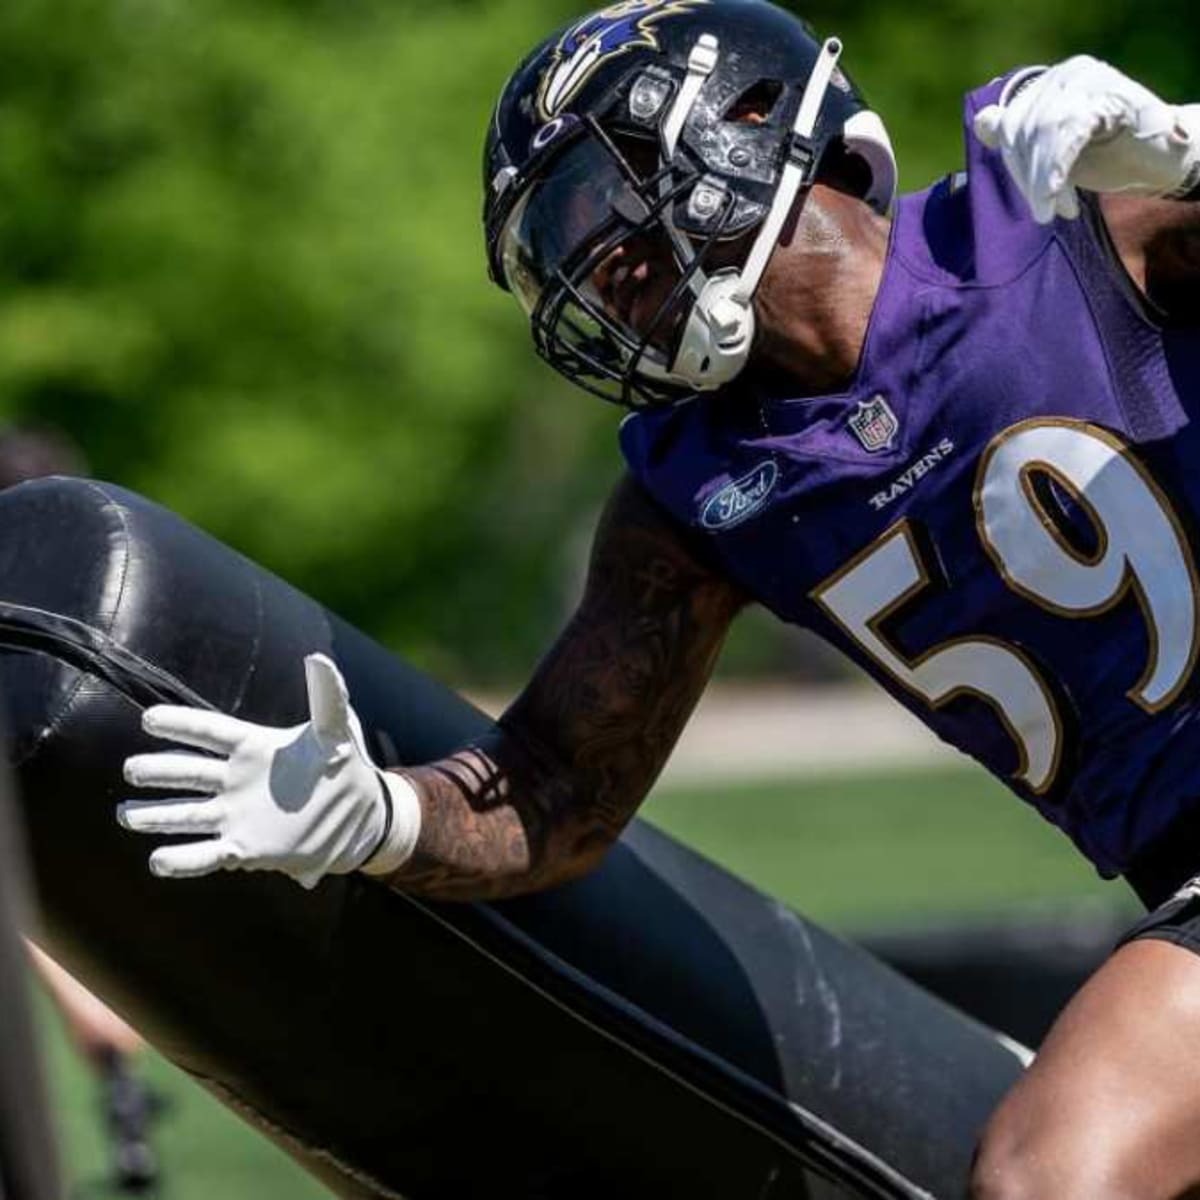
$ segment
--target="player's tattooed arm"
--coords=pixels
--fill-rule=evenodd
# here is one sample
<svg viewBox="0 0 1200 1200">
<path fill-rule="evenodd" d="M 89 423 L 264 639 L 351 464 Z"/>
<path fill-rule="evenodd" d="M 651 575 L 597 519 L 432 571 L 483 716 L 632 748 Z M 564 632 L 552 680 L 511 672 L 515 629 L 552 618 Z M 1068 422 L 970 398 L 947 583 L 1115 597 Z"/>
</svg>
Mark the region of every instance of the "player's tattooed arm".
<svg viewBox="0 0 1200 1200">
<path fill-rule="evenodd" d="M 1116 251 L 1133 281 L 1154 304 L 1175 320 L 1200 323 L 1200 299 L 1197 295 L 1197 284 L 1200 280 L 1200 202 L 1160 200 L 1117 194 L 1100 196 L 1100 206 Z"/>
<path fill-rule="evenodd" d="M 596 534 L 585 592 L 581 605 L 528 684 L 491 733 L 439 762 L 403 771 L 419 790 L 423 812 L 422 832 L 413 858 L 388 881 L 403 890 L 449 899 L 495 898 L 560 882 L 588 871 L 612 844 L 647 794 L 708 680 L 730 622 L 745 601 L 739 590 L 696 558 L 679 532 L 632 480 L 625 479 L 610 500 Z"/>
</svg>

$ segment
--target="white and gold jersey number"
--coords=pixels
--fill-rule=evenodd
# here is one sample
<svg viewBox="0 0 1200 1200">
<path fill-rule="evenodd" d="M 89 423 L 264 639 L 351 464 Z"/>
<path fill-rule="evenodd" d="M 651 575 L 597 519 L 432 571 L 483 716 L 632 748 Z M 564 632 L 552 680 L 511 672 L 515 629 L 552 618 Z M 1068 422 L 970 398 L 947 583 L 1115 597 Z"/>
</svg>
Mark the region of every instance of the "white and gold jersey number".
<svg viewBox="0 0 1200 1200">
<path fill-rule="evenodd" d="M 1177 516 L 1168 499 L 1119 438 L 1095 425 L 1064 419 L 1032 419 L 997 434 L 980 458 L 973 495 L 977 530 L 985 550 L 1006 585 L 1033 604 L 1070 620 L 1103 614 L 1132 593 L 1140 607 L 1148 634 L 1149 650 L 1143 673 L 1126 694 L 1130 702 L 1153 714 L 1168 706 L 1185 686 L 1196 661 L 1200 631 L 1196 565 Z M 953 638 L 909 659 L 890 643 L 880 627 L 929 586 L 930 574 L 908 521 L 899 521 L 811 592 L 811 597 L 865 653 L 900 684 L 935 709 L 966 693 L 989 704 L 1014 741 L 1019 757 L 1014 777 L 1041 795 L 1053 786 L 1063 754 L 1063 726 L 1054 697 L 1038 667 L 1018 647 L 988 636 Z M 1047 477 L 1075 501 L 1092 526 L 1093 539 L 1087 553 L 1068 541 L 1038 495 L 1037 476 Z"/>
</svg>

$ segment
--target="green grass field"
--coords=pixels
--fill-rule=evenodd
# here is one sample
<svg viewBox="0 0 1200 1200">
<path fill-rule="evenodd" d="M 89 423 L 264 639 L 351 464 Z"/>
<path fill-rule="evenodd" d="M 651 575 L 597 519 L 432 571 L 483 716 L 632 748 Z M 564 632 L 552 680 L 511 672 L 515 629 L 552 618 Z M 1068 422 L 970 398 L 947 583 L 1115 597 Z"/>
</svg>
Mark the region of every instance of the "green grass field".
<svg viewBox="0 0 1200 1200">
<path fill-rule="evenodd" d="M 1102 882 L 1062 834 L 980 769 L 964 768 L 842 774 L 734 789 L 719 788 L 661 792 L 650 799 L 644 814 L 670 832 L 814 919 L 846 930 L 948 913 L 990 913 L 1032 902 L 1068 897 L 1105 896 L 1118 903 L 1128 894 L 1123 884 Z"/>
<path fill-rule="evenodd" d="M 864 774 L 730 788 L 665 790 L 648 802 L 647 817 L 817 920 L 846 929 L 864 929 L 956 913 L 990 913 L 1029 902 L 1099 895 L 1122 900 L 1121 885 L 1103 885 L 1060 835 L 977 770 L 938 770 Z M 164 1200 L 306 1200 L 328 1194 L 271 1145 L 252 1132 L 162 1059 L 149 1055 L 142 1070 L 172 1102 L 157 1139 L 167 1176 Z M 101 1177 L 106 1163 L 92 1084 L 65 1045 L 55 1016 L 46 1013 L 47 1057 L 69 1178 L 75 1184 Z"/>
</svg>

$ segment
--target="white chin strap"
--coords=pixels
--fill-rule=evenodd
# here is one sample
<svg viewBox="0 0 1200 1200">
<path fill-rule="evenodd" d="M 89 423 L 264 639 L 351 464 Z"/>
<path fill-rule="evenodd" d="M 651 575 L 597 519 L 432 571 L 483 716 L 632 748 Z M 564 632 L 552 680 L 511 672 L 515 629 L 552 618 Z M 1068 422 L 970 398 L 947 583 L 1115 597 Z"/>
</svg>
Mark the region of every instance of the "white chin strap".
<svg viewBox="0 0 1200 1200">
<path fill-rule="evenodd" d="M 753 296 L 800 189 L 811 183 L 816 164 L 808 148 L 843 44 L 837 38 L 826 39 L 805 88 L 792 129 L 795 138 L 769 210 L 741 270 L 724 270 L 709 277 L 697 270 L 690 281 L 695 296 L 675 359 L 668 368 L 645 356 L 637 369 L 648 377 L 682 384 L 700 391 L 713 390 L 731 381 L 747 362 L 754 333 Z M 688 73 L 661 127 L 665 162 L 672 158 L 683 127 L 706 77 L 717 67 L 718 42 L 711 34 L 702 34 L 689 57 Z M 668 212 L 665 222 L 684 268 L 696 258 L 689 239 L 674 227 Z M 889 178 L 886 170 L 872 191 L 893 190 L 895 169 L 893 162 Z"/>
</svg>

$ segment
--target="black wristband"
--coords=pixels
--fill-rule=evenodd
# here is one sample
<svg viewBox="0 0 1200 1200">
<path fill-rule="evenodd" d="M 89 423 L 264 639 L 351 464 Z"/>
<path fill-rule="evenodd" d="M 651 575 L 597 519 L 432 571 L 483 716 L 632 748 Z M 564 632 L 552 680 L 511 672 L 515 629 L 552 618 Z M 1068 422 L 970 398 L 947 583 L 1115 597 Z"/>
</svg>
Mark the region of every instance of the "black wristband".
<svg viewBox="0 0 1200 1200">
<path fill-rule="evenodd" d="M 376 856 L 387 842 L 393 826 L 394 818 L 394 810 L 391 792 L 386 783 L 382 769 L 376 768 L 384 804 L 384 826 L 378 841 L 360 865 L 360 869 L 368 865 Z"/>
</svg>

